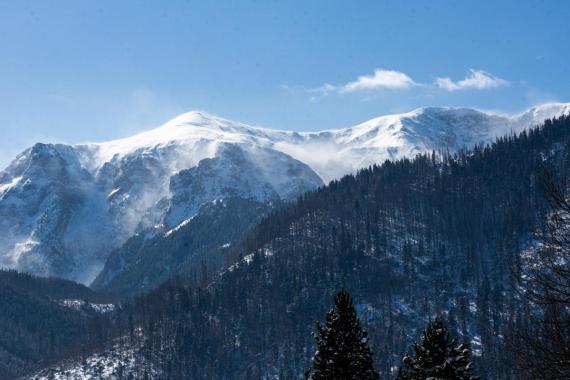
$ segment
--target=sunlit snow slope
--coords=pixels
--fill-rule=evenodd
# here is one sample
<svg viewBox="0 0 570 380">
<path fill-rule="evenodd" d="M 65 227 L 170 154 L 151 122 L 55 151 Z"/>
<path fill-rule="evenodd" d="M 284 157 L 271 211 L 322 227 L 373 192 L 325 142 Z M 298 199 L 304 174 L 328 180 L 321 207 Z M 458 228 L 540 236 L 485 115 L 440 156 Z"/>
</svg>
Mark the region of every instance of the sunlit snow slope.
<svg viewBox="0 0 570 380">
<path fill-rule="evenodd" d="M 405 114 L 379 117 L 349 128 L 316 132 L 303 133 L 257 128 L 197 112 L 185 113 L 156 129 L 127 138 L 108 142 L 70 146 L 58 144 L 37 144 L 21 153 L 0 175 L 0 266 L 22 269 L 41 275 L 55 275 L 88 283 L 97 275 L 110 252 L 118 247 L 137 231 L 152 229 L 162 232 L 170 231 L 191 218 L 204 203 L 231 196 L 263 202 L 279 199 L 292 199 L 304 192 L 365 166 L 433 150 L 455 150 L 482 142 L 489 142 L 499 136 L 535 125 L 547 118 L 570 112 L 570 104 L 547 104 L 510 117 L 491 114 L 465 108 L 421 108 Z"/>
</svg>

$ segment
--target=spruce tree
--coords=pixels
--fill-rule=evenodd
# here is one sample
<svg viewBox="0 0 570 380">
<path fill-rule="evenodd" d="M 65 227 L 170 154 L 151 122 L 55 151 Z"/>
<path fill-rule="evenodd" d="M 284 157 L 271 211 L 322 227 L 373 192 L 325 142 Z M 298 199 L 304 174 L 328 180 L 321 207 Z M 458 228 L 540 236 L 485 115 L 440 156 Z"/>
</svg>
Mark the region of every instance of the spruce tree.
<svg viewBox="0 0 570 380">
<path fill-rule="evenodd" d="M 313 359 L 313 371 L 308 374 L 307 378 L 313 380 L 379 380 L 379 373 L 374 369 L 372 354 L 368 346 L 367 333 L 362 329 L 350 296 L 347 291 L 342 290 L 335 296 L 335 306 L 327 313 L 325 324 L 317 323 L 317 332 L 315 336 L 318 347 Z"/>
<path fill-rule="evenodd" d="M 426 380 L 430 379 L 445 380 L 475 380 L 479 378 L 471 375 L 470 347 L 468 343 L 458 344 L 456 338 L 451 338 L 445 325 L 441 320 L 437 319 L 433 322 L 429 323 L 419 342 L 413 345 L 413 356 L 405 355 L 403 359 L 403 364 L 398 373 L 397 380 Z"/>
</svg>

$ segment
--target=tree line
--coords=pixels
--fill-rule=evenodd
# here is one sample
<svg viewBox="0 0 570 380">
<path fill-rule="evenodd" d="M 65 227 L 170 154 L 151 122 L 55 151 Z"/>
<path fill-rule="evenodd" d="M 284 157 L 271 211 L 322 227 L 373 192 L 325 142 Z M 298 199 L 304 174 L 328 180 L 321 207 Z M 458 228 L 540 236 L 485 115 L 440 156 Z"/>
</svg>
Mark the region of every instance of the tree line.
<svg viewBox="0 0 570 380">
<path fill-rule="evenodd" d="M 313 368 L 305 373 L 306 380 L 380 380 L 380 375 L 374 366 L 372 353 L 368 345 L 367 333 L 362 328 L 349 293 L 343 289 L 336 295 L 333 308 L 327 313 L 324 325 L 317 323 L 317 332 L 315 336 L 317 343 L 317 349 L 312 360 Z M 397 374 L 397 380 L 425 380 L 429 379 L 450 380 L 478 380 L 479 378 L 472 375 L 471 353 L 469 343 L 458 343 L 457 338 L 451 338 L 446 326 L 442 320 L 436 319 L 428 324 L 419 341 L 413 344 L 411 353 L 405 355 Z"/>
<path fill-rule="evenodd" d="M 450 332 L 472 345 L 473 370 L 485 379 L 514 379 L 526 376 L 519 363 L 533 364 L 511 347 L 532 337 L 542 337 L 542 333 L 533 321 L 563 315 L 554 308 L 525 296 L 521 279 L 528 278 L 528 254 L 537 253 L 537 236 L 547 236 L 552 205 L 545 195 L 544 173 L 547 168 L 557 180 L 565 177 L 569 170 L 570 118 L 561 117 L 529 131 L 501 138 L 493 144 L 454 154 L 429 154 L 371 167 L 305 195 L 292 205 L 273 212 L 249 232 L 243 243 L 235 247 L 227 258 L 226 269 L 201 283 L 181 278 L 166 283 L 157 290 L 138 299 L 129 312 L 143 332 L 146 361 L 175 378 L 202 378 L 295 379 L 308 368 L 315 343 L 306 333 L 327 308 L 324 299 L 334 296 L 334 289 L 351 288 L 357 311 L 366 329 L 376 368 L 383 376 L 395 376 L 403 356 L 425 325 L 438 316 L 443 317 Z M 548 352 L 564 354 L 560 346 L 551 345 Z M 553 333 L 561 341 L 563 329 L 557 328 Z M 529 345 L 520 343 L 521 350 L 532 352 Z"/>
<path fill-rule="evenodd" d="M 485 379 L 567 378 L 567 342 L 566 253 L 565 229 L 568 212 L 564 205 L 568 188 L 564 181 L 570 168 L 570 117 L 562 117 L 520 134 L 503 137 L 492 144 L 453 154 L 428 154 L 371 167 L 307 194 L 289 206 L 273 212 L 247 233 L 242 243 L 231 246 L 223 271 L 199 279 L 182 276 L 165 282 L 159 288 L 122 305 L 112 324 L 120 345 L 137 348 L 135 372 L 121 375 L 126 378 L 203 379 L 297 379 L 316 363 L 311 359 L 320 343 L 309 334 L 315 322 L 328 312 L 328 299 L 335 297 L 337 288 L 350 289 L 352 300 L 339 300 L 346 305 L 352 304 L 363 330 L 367 330 L 366 343 L 370 352 L 359 359 L 361 363 L 373 363 L 373 372 L 385 378 L 421 378 L 432 352 L 451 353 L 465 376 L 480 376 Z M 557 184 L 558 193 L 548 197 L 550 183 Z M 553 181 L 543 180 L 546 168 Z M 440 370 L 440 364 L 428 368 Z M 321 330 L 326 333 L 327 320 Z"/>
</svg>

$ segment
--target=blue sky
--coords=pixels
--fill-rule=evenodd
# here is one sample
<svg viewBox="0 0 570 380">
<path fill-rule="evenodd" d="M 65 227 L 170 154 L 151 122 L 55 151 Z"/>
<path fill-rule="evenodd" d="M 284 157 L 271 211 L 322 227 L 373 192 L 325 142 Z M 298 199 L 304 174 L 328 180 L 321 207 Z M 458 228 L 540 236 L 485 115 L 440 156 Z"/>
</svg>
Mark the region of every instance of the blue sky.
<svg viewBox="0 0 570 380">
<path fill-rule="evenodd" d="M 198 109 L 231 119 L 265 127 L 296 130 L 314 130 L 347 126 L 382 114 L 402 112 L 424 105 L 468 106 L 511 112 L 548 101 L 570 101 L 570 50 L 570 1 L 406 1 L 230 1 L 57 1 L 2 0 L 0 6 L 0 166 L 4 167 L 15 154 L 37 141 L 74 143 L 118 138 L 157 126 L 179 113 Z"/>
</svg>

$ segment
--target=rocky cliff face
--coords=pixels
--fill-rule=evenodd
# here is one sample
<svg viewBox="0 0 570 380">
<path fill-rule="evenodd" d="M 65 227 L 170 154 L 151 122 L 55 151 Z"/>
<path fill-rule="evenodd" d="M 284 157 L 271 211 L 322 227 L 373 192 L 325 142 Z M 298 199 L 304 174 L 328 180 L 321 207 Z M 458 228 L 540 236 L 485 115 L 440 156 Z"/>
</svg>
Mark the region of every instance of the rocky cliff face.
<svg viewBox="0 0 570 380">
<path fill-rule="evenodd" d="M 56 144 L 37 144 L 21 153 L 0 175 L 0 265 L 44 275 L 60 276 L 86 283 L 91 282 L 101 270 L 109 254 L 135 235 L 151 237 L 163 235 L 191 218 L 205 205 L 218 199 L 241 198 L 258 204 L 292 199 L 331 180 L 369 165 L 433 150 L 455 150 L 482 142 L 490 142 L 499 136 L 535 125 L 544 119 L 570 112 L 570 104 L 548 104 L 511 117 L 489 114 L 470 109 L 444 108 L 422 108 L 405 114 L 385 116 L 345 129 L 303 133 L 256 128 L 196 112 L 182 115 L 156 129 L 129 138 L 102 143 L 71 146 Z"/>
</svg>

